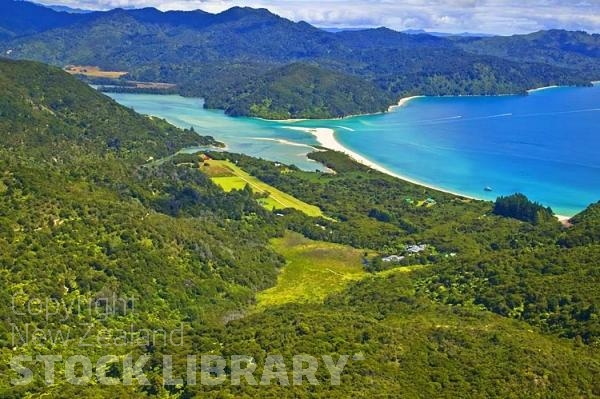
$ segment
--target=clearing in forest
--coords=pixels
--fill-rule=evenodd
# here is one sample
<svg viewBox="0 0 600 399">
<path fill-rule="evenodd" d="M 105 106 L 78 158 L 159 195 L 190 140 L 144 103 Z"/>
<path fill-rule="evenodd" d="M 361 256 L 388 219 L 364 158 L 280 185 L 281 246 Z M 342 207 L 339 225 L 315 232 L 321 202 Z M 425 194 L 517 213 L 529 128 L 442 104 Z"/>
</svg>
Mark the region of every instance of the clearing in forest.
<svg viewBox="0 0 600 399">
<path fill-rule="evenodd" d="M 259 203 L 266 208 L 270 210 L 293 208 L 313 217 L 322 217 L 324 216 L 319 208 L 313 205 L 308 204 L 263 182 L 247 173 L 236 165 L 229 161 L 211 159 L 206 161 L 201 165 L 200 169 L 211 178 L 213 182 L 221 187 L 224 191 L 241 190 L 248 184 L 256 194 L 261 194 L 265 197 L 258 199 Z"/>
<path fill-rule="evenodd" d="M 258 309 L 290 303 L 322 303 L 325 298 L 333 293 L 342 291 L 351 283 L 360 280 L 369 275 L 364 268 L 362 263 L 364 251 L 344 245 L 310 240 L 297 233 L 287 232 L 283 238 L 276 238 L 271 241 L 274 250 L 286 258 L 287 263 L 278 277 L 277 284 L 273 287 L 257 294 L 257 305 Z"/>
</svg>

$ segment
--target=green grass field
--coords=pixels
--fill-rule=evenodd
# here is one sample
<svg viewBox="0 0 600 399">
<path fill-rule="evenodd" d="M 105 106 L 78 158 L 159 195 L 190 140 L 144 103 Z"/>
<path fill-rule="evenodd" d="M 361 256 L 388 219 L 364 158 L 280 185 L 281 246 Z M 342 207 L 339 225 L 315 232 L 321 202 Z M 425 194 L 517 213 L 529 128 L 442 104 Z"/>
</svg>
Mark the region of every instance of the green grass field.
<svg viewBox="0 0 600 399">
<path fill-rule="evenodd" d="M 287 262 L 278 278 L 276 286 L 257 294 L 257 308 L 262 309 L 287 303 L 320 303 L 330 294 L 341 291 L 351 283 L 367 276 L 362 264 L 363 251 L 347 246 L 310 240 L 297 233 L 287 232 L 284 237 L 272 240 L 272 244 L 275 251 L 284 256 Z"/>
<path fill-rule="evenodd" d="M 224 191 L 242 190 L 248 183 L 254 192 L 263 194 L 268 193 L 268 197 L 260 200 L 261 205 L 270 210 L 293 208 L 313 217 L 322 217 L 324 216 L 318 207 L 308 204 L 257 179 L 229 161 L 215 160 L 211 160 L 206 162 L 201 166 L 201 170 L 209 176 L 215 184 L 219 185 Z"/>
<path fill-rule="evenodd" d="M 234 190 L 242 190 L 246 186 L 247 182 L 239 177 L 237 176 L 231 176 L 229 177 L 216 177 L 210 178 L 213 182 L 221 187 L 224 191 L 228 192 Z"/>
</svg>

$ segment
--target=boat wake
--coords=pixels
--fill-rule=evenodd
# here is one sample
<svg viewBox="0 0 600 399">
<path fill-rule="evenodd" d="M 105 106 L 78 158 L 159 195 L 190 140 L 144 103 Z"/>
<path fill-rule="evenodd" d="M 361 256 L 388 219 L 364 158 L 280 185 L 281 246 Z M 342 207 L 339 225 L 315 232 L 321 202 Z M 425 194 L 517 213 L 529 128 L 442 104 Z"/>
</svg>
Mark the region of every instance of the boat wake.
<svg viewBox="0 0 600 399">
<path fill-rule="evenodd" d="M 453 116 L 440 118 L 428 120 L 418 121 L 421 123 L 435 123 L 440 122 L 451 121 L 461 119 L 464 117 L 460 115 L 456 115 L 458 116 Z"/>
<path fill-rule="evenodd" d="M 500 114 L 488 116 L 477 118 L 472 118 L 475 119 L 492 119 L 497 118 L 508 117 L 513 116 L 513 113 L 503 113 L 505 114 Z"/>
</svg>

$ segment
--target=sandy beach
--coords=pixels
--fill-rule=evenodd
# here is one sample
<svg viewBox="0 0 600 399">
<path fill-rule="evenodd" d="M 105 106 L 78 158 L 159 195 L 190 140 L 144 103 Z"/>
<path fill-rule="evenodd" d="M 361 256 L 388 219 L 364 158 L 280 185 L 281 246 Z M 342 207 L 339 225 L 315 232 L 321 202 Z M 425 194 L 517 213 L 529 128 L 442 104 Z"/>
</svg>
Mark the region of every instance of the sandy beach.
<svg viewBox="0 0 600 399">
<path fill-rule="evenodd" d="M 547 90 L 557 88 L 561 87 L 560 86 L 554 85 L 550 86 L 547 86 L 533 89 L 527 90 L 528 93 L 532 93 Z"/>
<path fill-rule="evenodd" d="M 413 96 L 409 97 L 406 97 L 399 100 L 398 104 L 390 106 L 388 110 L 388 112 L 390 112 L 395 109 L 401 107 L 405 106 L 407 104 L 411 101 L 418 98 L 423 98 L 426 96 Z"/>
</svg>

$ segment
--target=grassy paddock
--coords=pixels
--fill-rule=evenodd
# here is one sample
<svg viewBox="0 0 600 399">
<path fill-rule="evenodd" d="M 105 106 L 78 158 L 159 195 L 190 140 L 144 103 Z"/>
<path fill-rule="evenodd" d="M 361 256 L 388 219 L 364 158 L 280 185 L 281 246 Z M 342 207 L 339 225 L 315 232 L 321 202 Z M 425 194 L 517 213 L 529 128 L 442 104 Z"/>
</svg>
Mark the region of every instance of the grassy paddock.
<svg viewBox="0 0 600 399">
<path fill-rule="evenodd" d="M 208 160 L 201 166 L 201 170 L 209 176 L 210 176 L 214 183 L 218 185 L 225 191 L 240 190 L 249 184 L 253 191 L 260 194 L 268 194 L 268 197 L 258 201 L 266 208 L 272 210 L 290 208 L 296 209 L 310 216 L 317 217 L 323 217 L 321 210 L 317 207 L 306 203 L 259 180 L 229 161 L 215 160 Z"/>
<path fill-rule="evenodd" d="M 212 180 L 215 184 L 219 185 L 224 191 L 229 192 L 233 190 L 242 190 L 246 186 L 247 182 L 236 176 L 232 176 L 228 177 L 213 177 Z"/>
<path fill-rule="evenodd" d="M 65 67 L 65 71 L 71 74 L 78 75 L 82 75 L 90 77 L 102 78 L 117 79 L 128 74 L 128 72 L 120 71 L 102 71 L 99 67 L 93 66 L 80 66 L 70 65 Z"/>
<path fill-rule="evenodd" d="M 351 283 L 367 276 L 362 264 L 363 251 L 347 246 L 310 240 L 297 233 L 287 232 L 284 237 L 272 240 L 272 244 L 275 250 L 286 258 L 287 264 L 279 276 L 276 286 L 257 294 L 258 309 L 294 302 L 307 303 L 320 303 L 330 294 L 341 291 Z"/>
</svg>

